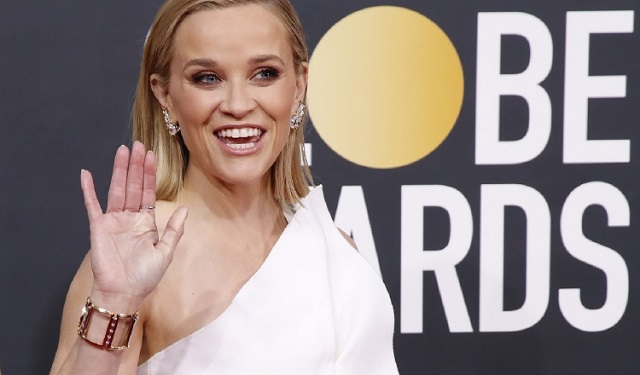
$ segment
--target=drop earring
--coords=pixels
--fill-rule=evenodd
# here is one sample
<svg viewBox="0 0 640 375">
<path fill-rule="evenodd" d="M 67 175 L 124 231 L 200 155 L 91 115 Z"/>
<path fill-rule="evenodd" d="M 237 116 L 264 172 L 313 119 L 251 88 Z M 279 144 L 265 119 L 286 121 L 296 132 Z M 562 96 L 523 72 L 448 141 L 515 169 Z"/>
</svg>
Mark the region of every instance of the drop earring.
<svg viewBox="0 0 640 375">
<path fill-rule="evenodd" d="M 305 113 L 304 111 L 305 107 L 303 103 L 300 103 L 297 109 L 296 113 L 290 120 L 290 125 L 291 129 L 298 129 L 301 124 L 302 124 Z"/>
<path fill-rule="evenodd" d="M 175 136 L 180 130 L 180 127 L 172 121 L 167 110 L 163 108 L 163 113 L 165 125 L 168 131 L 171 136 Z"/>
</svg>

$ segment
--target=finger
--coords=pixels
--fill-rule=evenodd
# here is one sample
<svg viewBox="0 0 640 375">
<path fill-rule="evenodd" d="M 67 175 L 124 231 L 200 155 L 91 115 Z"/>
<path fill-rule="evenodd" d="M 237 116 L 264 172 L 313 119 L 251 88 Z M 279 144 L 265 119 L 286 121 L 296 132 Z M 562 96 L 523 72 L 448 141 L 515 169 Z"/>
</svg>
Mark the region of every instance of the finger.
<svg viewBox="0 0 640 375">
<path fill-rule="evenodd" d="M 154 153 L 151 151 L 147 151 L 144 161 L 143 180 L 143 188 L 141 202 L 141 207 L 155 207 L 156 201 L 156 159 Z"/>
<path fill-rule="evenodd" d="M 93 179 L 91 173 L 88 171 L 83 169 L 81 172 L 81 186 L 83 194 L 85 206 L 87 211 L 88 218 L 90 223 L 99 217 L 102 213 L 102 209 L 96 195 Z"/>
<path fill-rule="evenodd" d="M 174 212 L 168 221 L 161 239 L 156 246 L 157 249 L 163 252 L 165 256 L 171 261 L 175 249 L 184 232 L 184 228 L 187 216 L 188 216 L 188 209 L 185 207 L 180 207 L 174 211 Z"/>
<path fill-rule="evenodd" d="M 127 177 L 126 186 L 126 196 L 124 209 L 128 211 L 138 212 L 140 208 L 143 188 L 143 167 L 145 159 L 145 154 L 144 145 L 140 142 L 136 140 L 132 148 Z"/>
<path fill-rule="evenodd" d="M 125 188 L 127 179 L 127 173 L 129 161 L 129 149 L 123 145 L 117 149 L 114 161 L 114 165 L 108 195 L 107 212 L 116 211 L 122 211 L 124 207 L 126 194 Z"/>
</svg>

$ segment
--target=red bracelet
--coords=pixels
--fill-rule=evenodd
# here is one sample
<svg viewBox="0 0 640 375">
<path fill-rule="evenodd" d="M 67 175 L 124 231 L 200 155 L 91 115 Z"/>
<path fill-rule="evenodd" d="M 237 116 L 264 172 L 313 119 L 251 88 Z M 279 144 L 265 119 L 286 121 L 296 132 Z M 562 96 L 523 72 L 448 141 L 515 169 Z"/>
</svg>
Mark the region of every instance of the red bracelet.
<svg viewBox="0 0 640 375">
<path fill-rule="evenodd" d="M 107 350 L 122 350 L 130 347 L 130 342 L 134 327 L 138 319 L 138 312 L 131 314 L 118 314 L 96 306 L 91 301 L 89 296 L 82 311 L 78 327 L 78 335 L 88 343 L 99 348 Z M 96 337 L 103 337 L 102 342 L 96 342 L 87 337 L 91 327 L 92 319 L 95 313 L 102 315 L 108 321 L 104 335 L 99 335 Z M 91 335 L 93 338 L 97 335 Z"/>
</svg>

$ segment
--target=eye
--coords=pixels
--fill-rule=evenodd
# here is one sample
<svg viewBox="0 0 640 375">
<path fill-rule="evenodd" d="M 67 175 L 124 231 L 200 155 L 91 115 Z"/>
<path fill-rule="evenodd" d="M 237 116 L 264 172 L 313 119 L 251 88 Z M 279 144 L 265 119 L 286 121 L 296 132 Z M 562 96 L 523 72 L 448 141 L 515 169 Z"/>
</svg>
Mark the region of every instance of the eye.
<svg viewBox="0 0 640 375">
<path fill-rule="evenodd" d="M 277 79 L 280 75 L 280 73 L 277 69 L 273 68 L 261 68 L 255 76 L 256 79 L 265 81 L 269 81 Z"/>
<path fill-rule="evenodd" d="M 194 83 L 205 85 L 213 85 L 218 83 L 221 81 L 219 77 L 215 74 L 213 73 L 208 73 L 204 72 L 206 73 L 198 73 L 192 76 L 192 79 Z"/>
</svg>

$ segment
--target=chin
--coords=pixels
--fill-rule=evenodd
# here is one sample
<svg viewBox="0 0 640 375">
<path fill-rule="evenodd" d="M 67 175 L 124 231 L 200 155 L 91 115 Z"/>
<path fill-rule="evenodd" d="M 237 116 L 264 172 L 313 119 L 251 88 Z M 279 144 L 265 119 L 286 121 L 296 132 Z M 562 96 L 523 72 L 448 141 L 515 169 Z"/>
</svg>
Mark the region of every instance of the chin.
<svg viewBox="0 0 640 375">
<path fill-rule="evenodd" d="M 265 170 L 264 168 L 255 168 L 255 166 L 250 167 L 242 168 L 233 168 L 233 170 L 227 170 L 227 172 L 221 179 L 225 181 L 227 184 L 241 186 L 250 186 L 256 184 L 260 184 L 263 182 L 268 180 L 271 174 L 271 166 Z"/>
</svg>

